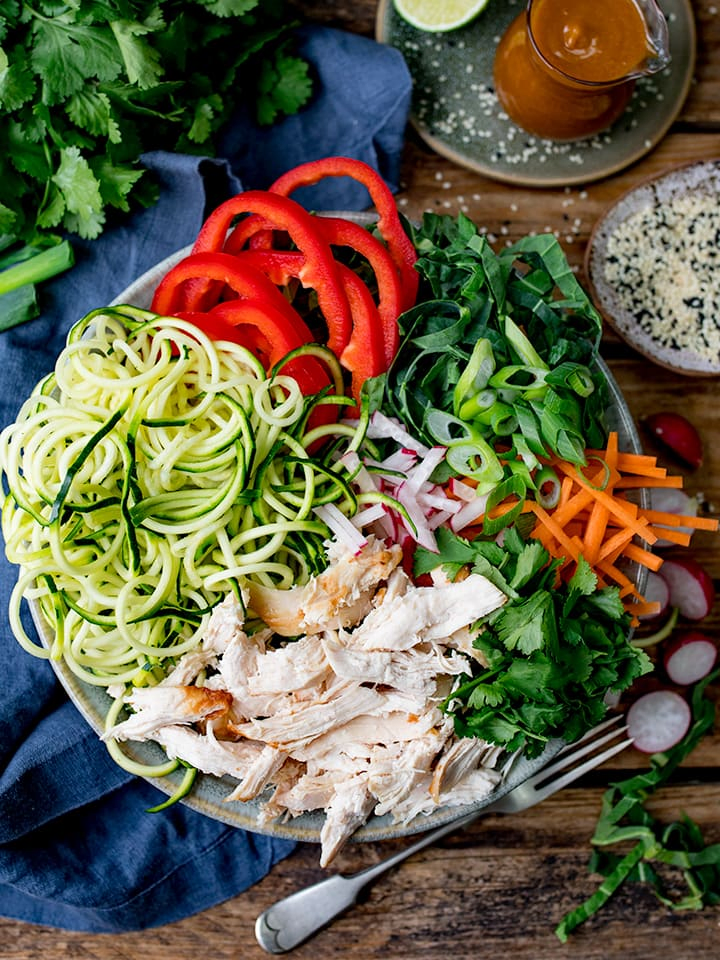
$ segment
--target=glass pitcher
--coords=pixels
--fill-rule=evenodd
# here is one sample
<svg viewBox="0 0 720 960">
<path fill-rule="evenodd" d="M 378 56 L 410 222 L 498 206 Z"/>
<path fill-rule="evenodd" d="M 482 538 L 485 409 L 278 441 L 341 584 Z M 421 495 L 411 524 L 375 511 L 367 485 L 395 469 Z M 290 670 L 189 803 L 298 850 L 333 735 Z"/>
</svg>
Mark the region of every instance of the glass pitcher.
<svg viewBox="0 0 720 960">
<path fill-rule="evenodd" d="M 499 101 L 512 120 L 526 131 L 546 139 L 565 141 L 588 137 L 610 126 L 622 113 L 630 100 L 637 78 L 663 69 L 670 61 L 667 23 L 655 0 L 529 0 L 527 7 L 510 25 L 498 45 L 494 63 L 494 84 Z"/>
</svg>

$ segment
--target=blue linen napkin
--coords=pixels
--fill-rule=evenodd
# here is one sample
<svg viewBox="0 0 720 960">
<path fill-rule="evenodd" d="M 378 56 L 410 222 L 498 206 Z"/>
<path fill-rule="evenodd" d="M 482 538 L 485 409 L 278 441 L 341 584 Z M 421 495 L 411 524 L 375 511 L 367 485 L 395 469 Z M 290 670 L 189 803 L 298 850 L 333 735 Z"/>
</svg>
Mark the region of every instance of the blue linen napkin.
<svg viewBox="0 0 720 960">
<path fill-rule="evenodd" d="M 0 916 L 74 930 L 116 932 L 143 929 L 181 919 L 238 894 L 264 876 L 274 863 L 291 852 L 295 844 L 229 827 L 179 804 L 153 816 L 143 812 L 164 797 L 153 786 L 120 770 L 59 685 L 48 662 L 28 655 L 16 643 L 5 616 L 0 613 L 0 672 L 4 679 L 0 708 Z M 268 129 L 256 127 L 247 115 L 239 114 L 229 126 L 217 160 L 156 152 L 142 158 L 162 184 L 159 203 L 109 228 L 96 242 L 76 245 L 77 266 L 43 289 L 43 314 L 38 319 L 0 335 L 0 428 L 12 422 L 33 385 L 52 368 L 71 324 L 91 309 L 106 305 L 145 270 L 194 239 L 208 210 L 240 189 L 265 188 L 278 174 L 302 161 L 340 153 L 367 161 L 396 189 L 412 81 L 399 53 L 365 38 L 318 26 L 300 30 L 300 47 L 316 72 L 314 101 L 302 113 Z M 318 209 L 363 209 L 369 202 L 365 189 L 341 177 L 296 194 L 307 207 Z M 5 611 L 18 571 L 0 554 L 0 611 Z M 32 637 L 35 630 L 26 612 L 26 628 Z"/>
</svg>

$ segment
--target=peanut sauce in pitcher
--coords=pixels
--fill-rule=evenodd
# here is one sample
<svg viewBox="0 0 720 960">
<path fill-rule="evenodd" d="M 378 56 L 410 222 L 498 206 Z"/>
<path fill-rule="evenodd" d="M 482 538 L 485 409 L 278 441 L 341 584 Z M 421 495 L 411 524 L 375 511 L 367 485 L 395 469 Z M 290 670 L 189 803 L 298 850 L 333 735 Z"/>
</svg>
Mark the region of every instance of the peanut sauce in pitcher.
<svg viewBox="0 0 720 960">
<path fill-rule="evenodd" d="M 664 19 L 658 24 L 657 15 L 662 16 L 652 0 L 530 0 L 527 9 L 512 22 L 498 45 L 494 65 L 494 82 L 499 101 L 512 120 L 529 132 L 548 139 L 571 140 L 589 136 L 611 125 L 628 105 L 636 77 L 662 68 L 668 61 L 666 35 L 664 45 L 651 36 L 651 30 L 663 40 Z"/>
</svg>

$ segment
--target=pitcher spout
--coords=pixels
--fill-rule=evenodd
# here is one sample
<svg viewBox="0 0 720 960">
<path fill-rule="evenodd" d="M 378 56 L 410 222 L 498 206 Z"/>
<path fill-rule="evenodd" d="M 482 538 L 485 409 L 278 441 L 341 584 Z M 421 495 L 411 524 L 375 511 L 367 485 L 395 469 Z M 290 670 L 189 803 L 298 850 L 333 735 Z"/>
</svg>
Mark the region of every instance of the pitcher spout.
<svg viewBox="0 0 720 960">
<path fill-rule="evenodd" d="M 647 58 L 632 76 L 638 76 L 654 74 L 666 68 L 671 62 L 670 48 L 667 21 L 665 16 L 655 0 L 636 0 L 637 5 L 642 14 L 645 21 L 649 46 Z"/>
</svg>

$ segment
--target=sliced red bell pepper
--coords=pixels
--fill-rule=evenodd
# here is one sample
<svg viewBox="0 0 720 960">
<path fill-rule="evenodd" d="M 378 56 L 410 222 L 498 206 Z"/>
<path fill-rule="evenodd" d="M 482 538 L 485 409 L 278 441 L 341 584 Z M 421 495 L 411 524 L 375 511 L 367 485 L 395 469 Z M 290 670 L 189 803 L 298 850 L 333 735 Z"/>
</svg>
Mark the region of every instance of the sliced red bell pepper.
<svg viewBox="0 0 720 960">
<path fill-rule="evenodd" d="M 237 257 L 224 253 L 200 253 L 189 255 L 168 271 L 156 288 L 150 308 L 156 313 L 172 316 L 179 310 L 190 311 L 201 309 L 208 310 L 203 294 L 196 288 L 189 289 L 185 286 L 188 281 L 199 280 L 217 281 L 231 288 L 239 297 L 256 299 L 265 302 L 284 314 L 289 325 L 298 329 L 301 336 L 305 336 L 307 328 L 302 319 L 272 282 L 261 272 L 248 264 L 242 264 Z"/>
<path fill-rule="evenodd" d="M 349 342 L 339 359 L 341 363 L 351 374 L 351 387 L 354 398 L 359 404 L 362 385 L 368 379 L 386 371 L 388 367 L 385 361 L 385 351 L 380 320 L 377 308 L 364 282 L 350 268 L 339 266 L 353 314 L 353 332 Z"/>
<path fill-rule="evenodd" d="M 404 304 L 403 291 L 399 275 L 388 251 L 369 231 L 360 225 L 344 218 L 328 218 L 319 218 L 323 232 L 331 246 L 345 246 L 353 249 L 366 259 L 374 272 L 378 289 L 378 312 L 382 326 L 386 369 L 390 366 L 396 355 L 399 344 L 398 316 L 403 312 Z"/>
<path fill-rule="evenodd" d="M 224 340 L 242 345 L 259 359 L 267 371 L 279 364 L 289 353 L 311 341 L 301 339 L 297 332 L 288 326 L 285 316 L 265 303 L 240 298 L 220 303 L 207 312 L 191 311 L 180 311 L 177 315 L 191 322 L 214 340 Z M 331 385 L 331 378 L 322 363 L 313 356 L 292 357 L 279 371 L 294 378 L 305 396 L 315 395 Z M 328 407 L 324 422 L 332 422 L 336 417 L 335 409 Z"/>
<path fill-rule="evenodd" d="M 399 275 L 394 263 L 386 247 L 361 225 L 343 218 L 318 217 L 318 225 L 331 246 L 345 246 L 354 250 L 367 260 L 374 272 L 378 288 L 378 311 L 383 331 L 386 366 L 390 366 L 397 352 L 399 341 L 398 317 L 404 310 L 403 292 Z M 225 251 L 245 255 L 254 253 L 271 252 L 281 256 L 283 252 L 272 249 L 266 223 L 259 218 L 246 218 L 227 238 Z M 255 260 L 257 264 L 278 284 L 288 282 L 268 271 L 269 261 Z M 259 240 L 258 244 L 243 251 L 244 245 L 250 240 Z"/>
<path fill-rule="evenodd" d="M 242 213 L 257 214 L 277 229 L 286 231 L 295 245 L 306 256 L 301 279 L 303 285 L 316 291 L 319 305 L 328 326 L 328 347 L 339 357 L 349 340 L 352 330 L 352 319 L 349 305 L 339 278 L 337 265 L 329 245 L 317 227 L 315 218 L 294 201 L 286 197 L 263 191 L 247 191 L 222 203 L 205 221 L 193 249 L 197 253 L 207 251 L 223 251 L 227 232 L 233 220 Z"/>
<path fill-rule="evenodd" d="M 386 371 L 389 365 L 386 361 L 384 331 L 377 307 L 365 283 L 353 270 L 338 263 L 338 268 L 351 308 L 353 319 L 353 331 L 349 342 L 339 358 L 341 363 L 351 374 L 353 394 L 358 401 L 360 388 L 366 379 Z M 266 273 L 273 283 L 285 286 L 292 278 L 301 276 L 304 256 L 296 251 L 256 250 L 251 249 L 242 251 L 236 255 L 239 259 Z"/>
<path fill-rule="evenodd" d="M 414 245 L 402 225 L 394 197 L 381 176 L 371 167 L 362 161 L 343 156 L 323 158 L 300 164 L 279 177 L 269 188 L 272 192 L 288 196 L 297 188 L 314 184 L 326 177 L 348 176 L 365 186 L 378 214 L 378 230 L 385 241 L 402 277 L 404 293 L 404 309 L 409 309 L 416 301 L 419 276 L 414 267 L 417 257 Z"/>
</svg>

